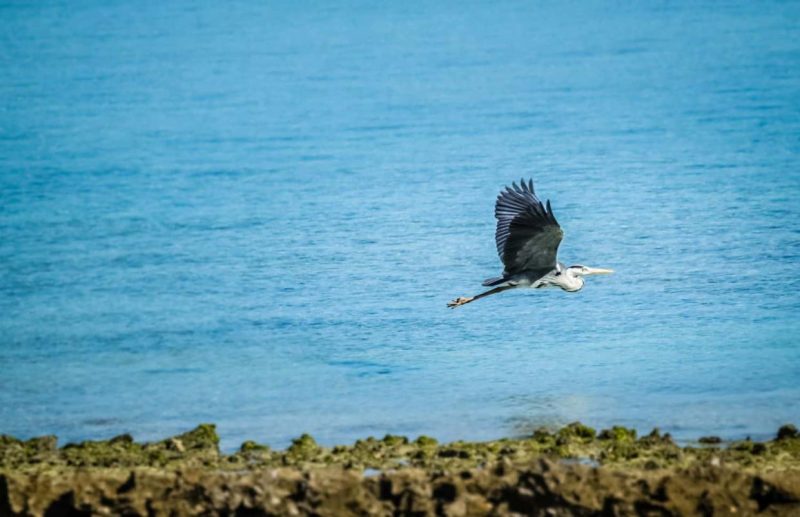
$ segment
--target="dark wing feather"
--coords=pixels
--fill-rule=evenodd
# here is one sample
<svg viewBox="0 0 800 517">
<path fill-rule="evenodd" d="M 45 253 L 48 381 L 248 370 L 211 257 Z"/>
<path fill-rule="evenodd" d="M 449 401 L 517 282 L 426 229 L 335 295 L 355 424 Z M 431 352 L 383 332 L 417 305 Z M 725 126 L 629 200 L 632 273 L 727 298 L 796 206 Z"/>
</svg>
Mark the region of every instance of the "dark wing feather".
<svg viewBox="0 0 800 517">
<path fill-rule="evenodd" d="M 499 194 L 495 206 L 495 217 L 497 218 L 496 241 L 498 253 L 505 267 L 505 276 L 527 270 L 553 268 L 556 264 L 558 247 L 564 234 L 554 216 L 549 201 L 544 205 L 535 194 L 532 181 L 526 184 L 523 179 L 519 187 L 514 183 Z"/>
</svg>

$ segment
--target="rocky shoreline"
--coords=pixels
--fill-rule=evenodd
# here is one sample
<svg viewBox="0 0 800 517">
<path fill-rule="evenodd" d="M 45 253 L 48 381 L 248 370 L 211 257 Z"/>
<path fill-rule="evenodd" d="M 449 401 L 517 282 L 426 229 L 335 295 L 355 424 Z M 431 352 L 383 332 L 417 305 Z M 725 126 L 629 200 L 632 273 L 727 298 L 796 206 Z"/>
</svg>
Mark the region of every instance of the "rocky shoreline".
<svg viewBox="0 0 800 517">
<path fill-rule="evenodd" d="M 0 516 L 36 515 L 516 515 L 800 515 L 800 435 L 793 425 L 782 426 L 773 440 L 724 442 L 716 437 L 702 437 L 695 445 L 680 446 L 656 430 L 639 438 L 633 429 L 617 427 L 599 432 L 577 422 L 555 431 L 539 430 L 530 437 L 483 442 L 456 442 L 444 444 L 425 436 L 413 440 L 400 436 L 363 439 L 350 446 L 322 447 L 305 434 L 281 452 L 248 440 L 234 454 L 221 454 L 215 426 L 206 423 L 184 434 L 151 443 L 137 443 L 128 435 L 58 447 L 56 437 L 47 436 L 24 441 L 0 434 Z"/>
</svg>

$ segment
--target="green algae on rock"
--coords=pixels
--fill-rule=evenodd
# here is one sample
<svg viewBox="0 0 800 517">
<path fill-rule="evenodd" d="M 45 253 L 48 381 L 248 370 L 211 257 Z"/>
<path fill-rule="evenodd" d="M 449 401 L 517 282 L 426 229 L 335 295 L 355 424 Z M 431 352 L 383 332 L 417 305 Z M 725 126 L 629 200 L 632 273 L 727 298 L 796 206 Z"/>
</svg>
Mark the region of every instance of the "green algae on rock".
<svg viewBox="0 0 800 517">
<path fill-rule="evenodd" d="M 587 442 L 593 440 L 595 437 L 596 433 L 595 429 L 578 422 L 573 422 L 562 428 L 557 433 L 557 438 L 566 441 L 573 439 L 579 439 Z"/>
<path fill-rule="evenodd" d="M 265 453 L 271 450 L 269 446 L 260 444 L 256 442 L 251 440 L 247 440 L 241 444 L 239 451 L 241 453 L 260 452 Z"/>
<path fill-rule="evenodd" d="M 0 468 L 7 467 L 14 467 L 32 464 L 46 463 L 51 460 L 57 453 L 57 438 L 54 436 L 45 436 L 32 438 L 28 440 L 23 441 L 7 435 L 0 435 Z"/>
<path fill-rule="evenodd" d="M 522 463 L 539 458 L 586 460 L 613 468 L 644 468 L 687 467 L 693 464 L 719 461 L 745 467 L 800 468 L 800 436 L 788 425 L 781 428 L 776 439 L 768 442 L 739 441 L 728 443 L 714 443 L 712 447 L 678 447 L 667 433 L 663 435 L 656 429 L 639 439 L 635 430 L 617 426 L 596 433 L 591 427 L 575 422 L 553 432 L 538 428 L 532 436 L 483 442 L 457 441 L 440 445 L 433 437 L 421 436 L 413 441 L 404 436 L 388 435 L 381 439 L 371 437 L 357 441 L 351 446 L 322 447 L 308 434 L 300 435 L 285 451 L 276 451 L 252 441 L 245 441 L 237 452 L 225 455 L 219 452 L 219 437 L 213 424 L 203 424 L 188 432 L 153 443 L 138 443 L 129 435 L 121 435 L 108 440 L 88 441 L 57 448 L 56 437 L 43 437 L 24 441 L 8 436 L 0 436 L 0 469 L 34 469 L 42 467 L 137 467 L 182 468 L 187 466 L 226 469 L 252 469 L 290 466 L 305 469 L 334 466 L 350 469 L 400 469 L 410 467 L 429 469 L 471 468 L 499 461 Z"/>
<path fill-rule="evenodd" d="M 179 440 L 187 450 L 201 450 L 218 452 L 218 448 L 220 439 L 216 431 L 216 426 L 213 424 L 201 424 L 192 430 L 172 438 L 171 440 Z"/>
<path fill-rule="evenodd" d="M 309 455 L 313 455 L 319 452 L 320 448 L 312 436 L 304 433 L 298 438 L 293 440 L 291 445 L 286 453 L 304 456 Z"/>
<path fill-rule="evenodd" d="M 777 440 L 791 439 L 800 437 L 800 433 L 795 425 L 791 424 L 785 424 L 778 429 L 777 436 Z"/>
<path fill-rule="evenodd" d="M 636 430 L 618 426 L 614 426 L 610 429 L 603 430 L 597 437 L 601 440 L 612 440 L 618 442 L 633 442 L 636 440 L 637 434 Z"/>
<path fill-rule="evenodd" d="M 213 466 L 218 462 L 220 455 L 218 447 L 219 439 L 213 424 L 202 424 L 190 431 L 155 443 L 136 443 L 129 434 L 117 436 L 108 440 L 88 441 L 67 444 L 60 449 L 56 449 L 57 439 L 53 436 L 34 438 L 24 442 L 10 437 L 0 437 L 0 468 L 22 468 L 40 465 L 71 467 L 127 467 L 142 466 L 165 467 L 171 464 Z"/>
<path fill-rule="evenodd" d="M 625 515 L 646 512 L 661 514 L 721 513 L 789 515 L 800 511 L 800 437 L 793 426 L 783 426 L 773 441 L 759 442 L 747 440 L 696 447 L 679 445 L 657 429 L 639 439 L 634 430 L 616 426 L 598 433 L 578 421 L 553 432 L 539 428 L 532 436 L 483 442 L 458 441 L 442 444 L 424 435 L 414 440 L 395 435 L 359 440 L 350 446 L 323 447 L 307 434 L 301 435 L 283 452 L 246 440 L 235 454 L 220 454 L 216 428 L 206 423 L 188 432 L 153 443 L 138 443 L 128 434 L 105 440 L 68 444 L 59 449 L 55 436 L 22 440 L 0 435 L 0 515 L 86 514 L 173 515 L 215 514 L 376 515 L 406 514 L 437 515 L 529 514 L 532 508 L 542 508 L 541 514 L 558 515 L 605 513 Z"/>
</svg>

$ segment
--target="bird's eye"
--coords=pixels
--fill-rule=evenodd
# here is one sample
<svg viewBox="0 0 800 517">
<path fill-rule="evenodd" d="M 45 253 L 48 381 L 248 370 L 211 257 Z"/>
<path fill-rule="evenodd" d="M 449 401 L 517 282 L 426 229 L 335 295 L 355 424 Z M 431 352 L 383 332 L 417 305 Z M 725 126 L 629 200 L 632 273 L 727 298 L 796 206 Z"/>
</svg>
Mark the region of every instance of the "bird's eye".
<svg viewBox="0 0 800 517">
<path fill-rule="evenodd" d="M 557 271 L 555 275 L 555 276 L 559 276 L 563 273 L 561 271 Z"/>
</svg>

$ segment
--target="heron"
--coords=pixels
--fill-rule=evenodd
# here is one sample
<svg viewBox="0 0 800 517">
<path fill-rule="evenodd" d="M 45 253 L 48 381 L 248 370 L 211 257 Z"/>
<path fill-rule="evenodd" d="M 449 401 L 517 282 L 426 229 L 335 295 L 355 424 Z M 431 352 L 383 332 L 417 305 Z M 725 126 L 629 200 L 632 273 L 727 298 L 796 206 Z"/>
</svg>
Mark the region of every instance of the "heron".
<svg viewBox="0 0 800 517">
<path fill-rule="evenodd" d="M 558 248 L 563 237 L 563 232 L 553 213 L 549 199 L 543 205 L 534 191 L 533 181 L 521 179 L 519 186 L 514 182 L 498 195 L 495 206 L 495 215 L 497 222 L 495 238 L 497 251 L 504 266 L 502 276 L 486 279 L 482 285 L 493 289 L 470 297 L 459 297 L 448 303 L 448 307 L 455 308 L 487 296 L 518 288 L 559 288 L 568 292 L 577 292 L 583 288 L 585 276 L 614 273 L 611 269 L 595 268 L 577 264 L 568 267 L 557 259 Z"/>
</svg>

